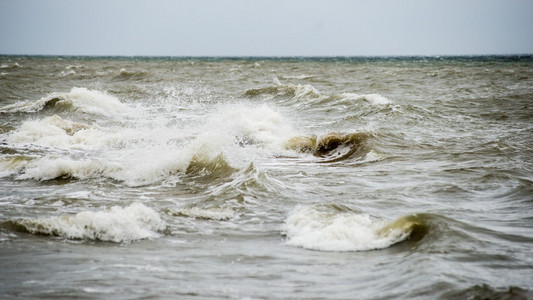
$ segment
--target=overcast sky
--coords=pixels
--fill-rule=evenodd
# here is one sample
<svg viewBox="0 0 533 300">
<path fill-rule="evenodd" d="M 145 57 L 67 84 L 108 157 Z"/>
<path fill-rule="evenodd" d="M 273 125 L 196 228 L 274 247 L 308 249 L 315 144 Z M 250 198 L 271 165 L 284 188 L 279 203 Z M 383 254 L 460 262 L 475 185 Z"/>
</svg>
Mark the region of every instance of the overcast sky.
<svg viewBox="0 0 533 300">
<path fill-rule="evenodd" d="M 268 0 L 195 0 L 187 1 L 165 0 L 89 0 L 85 1 L 67 0 L 0 0 L 0 54 L 89 55 L 208 56 L 341 56 L 406 55 L 508 54 L 533 53 L 533 1 L 529 0 L 370 0 L 366 1 L 332 0 Z"/>
</svg>

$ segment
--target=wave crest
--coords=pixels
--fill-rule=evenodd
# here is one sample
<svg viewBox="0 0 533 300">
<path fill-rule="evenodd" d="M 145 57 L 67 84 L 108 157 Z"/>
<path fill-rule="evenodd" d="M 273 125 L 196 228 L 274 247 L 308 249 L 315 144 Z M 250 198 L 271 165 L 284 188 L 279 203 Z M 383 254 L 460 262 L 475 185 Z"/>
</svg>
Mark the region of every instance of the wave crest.
<svg viewBox="0 0 533 300">
<path fill-rule="evenodd" d="M 119 74 L 122 79 L 140 79 L 145 77 L 150 73 L 146 70 L 130 70 L 123 68 L 121 68 Z"/>
<path fill-rule="evenodd" d="M 51 146 L 61 146 L 77 144 L 81 143 L 84 138 L 80 137 L 79 132 L 85 130 L 89 130 L 91 127 L 87 124 L 74 122 L 63 119 L 56 115 L 55 115 L 39 120 L 33 120 L 25 122 L 21 127 L 9 135 L 8 141 L 14 143 L 36 143 Z"/>
<path fill-rule="evenodd" d="M 285 145 L 285 149 L 307 153 L 311 153 L 318 157 L 325 158 L 328 162 L 332 162 L 350 158 L 357 152 L 362 149 L 366 140 L 368 139 L 369 135 L 365 133 L 351 133 L 345 134 L 332 132 L 318 137 L 316 135 L 306 136 L 300 136 L 294 137 L 288 140 Z"/>
<path fill-rule="evenodd" d="M 0 158 L 0 178 L 4 177 L 9 176 L 18 172 L 26 166 L 28 162 L 34 158 L 28 156 L 22 155 L 7 155 Z"/>
<path fill-rule="evenodd" d="M 328 251 L 363 251 L 383 249 L 404 241 L 410 238 L 419 240 L 427 233 L 428 228 L 421 218 L 414 215 L 402 217 L 392 222 L 384 221 L 366 214 L 334 208 L 324 205 L 316 206 L 298 206 L 289 215 L 283 227 L 283 231 L 287 237 L 287 244 L 313 250 Z"/>
<path fill-rule="evenodd" d="M 311 85 L 299 85 L 290 84 L 286 85 L 279 85 L 256 89 L 250 89 L 246 91 L 244 95 L 248 97 L 269 96 L 273 98 L 317 98 L 321 96 L 319 92 Z"/>
<path fill-rule="evenodd" d="M 142 239 L 159 237 L 161 232 L 166 228 L 166 225 L 157 212 L 150 208 L 140 203 L 135 203 L 123 208 L 115 206 L 103 211 L 87 211 L 78 213 L 73 216 L 65 216 L 41 218 L 34 218 L 11 221 L 12 225 L 20 230 L 35 234 L 57 236 L 68 239 L 80 239 L 95 240 L 115 242 L 129 242 Z"/>
<path fill-rule="evenodd" d="M 392 101 L 380 94 L 375 93 L 371 94 L 364 94 L 346 93 L 342 93 L 342 94 L 330 97 L 335 98 L 341 101 L 352 102 L 357 101 L 361 101 L 361 100 L 369 103 L 373 105 L 383 105 L 392 104 Z"/>
<path fill-rule="evenodd" d="M 186 170 L 186 174 L 199 176 L 204 178 L 210 180 L 218 178 L 227 178 L 239 169 L 234 168 L 225 160 L 224 155 L 220 154 L 214 159 L 210 159 L 202 155 L 197 154 L 193 158 L 189 164 Z"/>
<path fill-rule="evenodd" d="M 28 101 L 20 102 L 0 108 L 0 112 L 13 113 L 18 112 L 31 113 L 43 110 L 51 110 L 59 112 L 75 109 L 86 113 L 107 116 L 113 116 L 127 111 L 127 106 L 121 102 L 115 97 L 98 91 L 75 87 L 68 93 L 57 92 L 36 101 Z"/>
<path fill-rule="evenodd" d="M 24 173 L 18 176 L 17 179 L 22 180 L 28 179 L 45 180 L 51 180 L 61 178 L 71 178 L 84 179 L 98 177 L 104 174 L 110 175 L 108 174 L 119 171 L 118 169 L 114 170 L 108 166 L 106 166 L 97 161 L 91 160 L 74 160 L 66 158 L 51 158 L 45 157 L 30 162 L 25 165 Z"/>
<path fill-rule="evenodd" d="M 367 103 L 373 106 L 391 105 L 393 102 L 384 96 L 376 93 L 367 94 L 345 93 L 326 95 L 322 95 L 317 89 L 310 85 L 297 85 L 291 84 L 283 85 L 275 78 L 276 85 L 257 89 L 249 89 L 243 95 L 251 98 L 262 97 L 267 100 L 276 99 L 289 99 L 292 104 L 300 105 L 303 103 L 321 106 L 325 106 L 329 107 L 334 106 L 350 106 L 356 103 Z M 299 101 L 294 104 L 292 100 L 296 100 Z"/>
</svg>

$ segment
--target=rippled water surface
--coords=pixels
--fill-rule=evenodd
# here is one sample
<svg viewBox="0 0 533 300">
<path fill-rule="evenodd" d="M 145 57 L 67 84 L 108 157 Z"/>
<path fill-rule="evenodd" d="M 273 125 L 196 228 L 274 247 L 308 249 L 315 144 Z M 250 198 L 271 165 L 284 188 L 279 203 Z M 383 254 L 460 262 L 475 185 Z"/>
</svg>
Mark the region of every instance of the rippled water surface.
<svg viewBox="0 0 533 300">
<path fill-rule="evenodd" d="M 264 299 L 294 298 L 363 299 L 413 298 L 533 299 L 533 59 L 529 56 L 496 57 L 294 58 L 150 58 L 24 57 L 0 57 L 0 292 L 5 298 L 177 298 L 194 299 L 241 298 Z"/>
</svg>

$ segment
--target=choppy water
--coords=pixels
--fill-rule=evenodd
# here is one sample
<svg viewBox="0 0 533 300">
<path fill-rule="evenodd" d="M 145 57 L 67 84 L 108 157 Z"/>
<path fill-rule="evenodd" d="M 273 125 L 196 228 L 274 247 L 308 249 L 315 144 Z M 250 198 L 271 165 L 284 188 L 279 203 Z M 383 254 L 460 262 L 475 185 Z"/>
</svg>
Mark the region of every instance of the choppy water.
<svg viewBox="0 0 533 300">
<path fill-rule="evenodd" d="M 374 299 L 401 298 L 533 298 L 533 57 L 517 57 L 301 58 L 134 58 L 0 57 L 0 294 L 7 298 L 188 298 L 195 299 L 232 298 L 273 299 L 285 298 Z"/>
</svg>

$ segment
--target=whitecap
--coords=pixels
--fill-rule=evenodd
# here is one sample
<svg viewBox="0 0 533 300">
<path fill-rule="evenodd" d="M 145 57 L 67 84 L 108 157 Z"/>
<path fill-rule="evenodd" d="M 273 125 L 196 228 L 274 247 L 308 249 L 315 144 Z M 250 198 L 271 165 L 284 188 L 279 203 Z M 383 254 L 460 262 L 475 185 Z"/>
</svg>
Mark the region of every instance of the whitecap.
<svg viewBox="0 0 533 300">
<path fill-rule="evenodd" d="M 69 76 L 72 75 L 76 75 L 76 72 L 74 70 L 70 69 L 67 71 L 61 71 L 60 76 L 63 77 Z"/>
<path fill-rule="evenodd" d="M 408 238 L 412 231 L 414 226 L 419 224 L 414 221 L 400 218 L 394 222 L 384 221 L 367 214 L 350 211 L 341 211 L 329 209 L 323 206 L 298 206 L 288 216 L 282 229 L 287 237 L 286 244 L 314 250 L 327 251 L 364 251 L 387 248 Z"/>
<path fill-rule="evenodd" d="M 70 178 L 72 177 L 80 179 L 94 178 L 105 174 L 109 176 L 111 173 L 116 172 L 121 169 L 117 167 L 114 171 L 110 166 L 107 166 L 95 160 L 75 160 L 68 158 L 42 157 L 25 164 L 24 172 L 15 178 L 19 179 L 19 180 L 32 179 L 44 181 L 63 177 Z"/>
<path fill-rule="evenodd" d="M 245 96 L 254 97 L 261 96 L 269 98 L 278 97 L 289 98 L 299 100 L 309 100 L 316 99 L 322 97 L 318 90 L 311 85 L 303 85 L 299 84 L 297 85 L 291 84 L 283 85 L 279 85 L 274 81 L 275 85 L 270 87 L 255 89 L 250 89 L 245 92 Z"/>
<path fill-rule="evenodd" d="M 49 180 L 59 178 L 87 179 L 104 177 L 121 181 L 129 185 L 136 186 L 154 183 L 177 174 L 186 173 L 193 164 L 197 167 L 209 169 L 212 165 L 219 172 L 217 162 L 220 157 L 226 166 L 221 174 L 230 174 L 237 169 L 245 167 L 258 156 L 269 155 L 273 156 L 286 152 L 285 147 L 286 140 L 295 134 L 290 123 L 278 112 L 266 105 L 233 104 L 222 106 L 208 117 L 204 124 L 193 128 L 182 130 L 169 130 L 169 126 L 141 126 L 138 122 L 131 126 L 106 128 L 93 124 L 74 122 L 55 115 L 38 120 L 28 120 L 7 136 L 6 142 L 23 147 L 33 147 L 46 148 L 47 155 L 33 160 L 20 167 L 18 179 Z"/>
<path fill-rule="evenodd" d="M 46 146 L 69 146 L 82 143 L 85 141 L 84 132 L 93 128 L 87 124 L 74 122 L 64 119 L 56 115 L 55 115 L 38 120 L 32 120 L 24 122 L 20 127 L 9 135 L 7 141 L 11 143 L 33 143 Z"/>
<path fill-rule="evenodd" d="M 133 127 L 102 127 L 95 124 L 89 124 L 81 122 L 75 122 L 61 117 L 57 115 L 53 115 L 45 118 L 25 121 L 19 128 L 8 133 L 6 141 L 12 144 L 31 144 L 46 147 L 59 147 L 65 149 L 101 149 L 106 150 L 123 148 L 133 144 L 150 141 L 157 138 L 156 133 L 150 130 L 143 130 Z"/>
<path fill-rule="evenodd" d="M 87 113 L 106 116 L 114 116 L 128 112 L 128 106 L 115 97 L 111 95 L 98 91 L 75 87 L 68 93 L 56 92 L 51 94 L 36 101 L 24 101 L 2 107 L 0 111 L 9 112 L 36 112 L 44 109 L 47 105 L 52 106 L 72 107 L 77 110 Z"/>
<path fill-rule="evenodd" d="M 367 102 L 373 105 L 383 105 L 390 104 L 393 102 L 392 101 L 380 94 L 363 94 L 363 95 L 352 93 L 344 93 L 340 95 L 343 99 L 348 99 L 353 101 L 357 101 L 362 100 Z"/>
<path fill-rule="evenodd" d="M 194 154 L 201 153 L 207 154 L 212 159 L 220 154 L 221 150 L 231 150 L 231 154 L 230 160 L 238 151 L 242 147 L 252 146 L 259 151 L 264 150 L 268 152 L 284 149 L 285 142 L 294 132 L 294 130 L 289 122 L 278 112 L 274 110 L 267 105 L 254 106 L 239 104 L 226 106 L 222 108 L 215 114 L 211 116 L 201 128 L 201 132 L 191 144 L 191 148 L 195 149 Z"/>
<path fill-rule="evenodd" d="M 32 158 L 27 156 L 19 155 L 6 155 L 0 158 L 0 178 L 6 177 L 15 174 L 24 168 L 27 164 Z"/>
<path fill-rule="evenodd" d="M 134 203 L 126 207 L 113 206 L 109 209 L 101 211 L 84 211 L 71 216 L 46 217 L 25 219 L 15 221 L 13 222 L 33 234 L 41 234 L 59 236 L 68 239 L 80 239 L 97 240 L 115 242 L 128 242 L 143 239 L 160 237 L 162 231 L 166 228 L 166 224 L 156 211 L 140 203 Z"/>
</svg>

